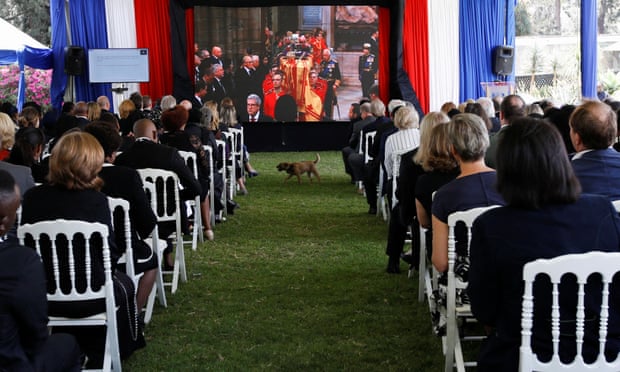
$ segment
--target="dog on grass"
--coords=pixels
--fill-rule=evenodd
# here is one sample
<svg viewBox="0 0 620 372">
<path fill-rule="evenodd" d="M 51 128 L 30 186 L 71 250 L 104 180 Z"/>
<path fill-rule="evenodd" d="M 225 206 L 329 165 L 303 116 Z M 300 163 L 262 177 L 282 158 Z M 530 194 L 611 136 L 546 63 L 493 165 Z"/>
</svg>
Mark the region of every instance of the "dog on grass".
<svg viewBox="0 0 620 372">
<path fill-rule="evenodd" d="M 306 173 L 312 183 L 313 181 L 312 174 L 316 177 L 317 181 L 320 182 L 320 176 L 317 170 L 316 166 L 320 161 L 320 157 L 318 152 L 314 161 L 286 162 L 279 163 L 277 166 L 278 171 L 285 171 L 288 173 L 288 177 L 283 181 L 285 182 L 294 176 L 296 176 L 299 184 L 301 183 L 301 174 Z"/>
</svg>

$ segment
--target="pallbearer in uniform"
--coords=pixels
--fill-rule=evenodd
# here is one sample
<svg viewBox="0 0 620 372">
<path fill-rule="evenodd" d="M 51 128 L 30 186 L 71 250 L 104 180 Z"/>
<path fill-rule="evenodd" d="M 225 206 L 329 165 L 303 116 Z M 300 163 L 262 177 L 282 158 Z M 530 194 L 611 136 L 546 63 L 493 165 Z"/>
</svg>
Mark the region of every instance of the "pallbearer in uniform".
<svg viewBox="0 0 620 372">
<path fill-rule="evenodd" d="M 329 49 L 324 49 L 322 55 L 322 59 L 320 67 L 319 77 L 325 79 L 328 83 L 326 96 L 325 97 L 324 104 L 325 120 L 333 120 L 333 107 L 337 102 L 336 91 L 341 83 L 341 75 L 338 62 L 331 57 L 331 53 Z"/>
<path fill-rule="evenodd" d="M 361 83 L 364 97 L 369 97 L 369 93 L 370 87 L 374 84 L 376 76 L 377 70 L 377 60 L 375 55 L 370 53 L 370 43 L 365 43 L 363 46 L 363 55 L 359 57 L 359 65 L 358 69 L 359 73 L 359 79 Z"/>
</svg>

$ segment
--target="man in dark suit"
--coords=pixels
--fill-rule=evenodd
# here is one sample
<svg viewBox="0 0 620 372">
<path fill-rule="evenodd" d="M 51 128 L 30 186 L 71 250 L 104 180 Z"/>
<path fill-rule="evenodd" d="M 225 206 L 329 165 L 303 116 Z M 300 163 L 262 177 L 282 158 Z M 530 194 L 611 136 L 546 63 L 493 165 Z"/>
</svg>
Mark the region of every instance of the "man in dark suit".
<svg viewBox="0 0 620 372">
<path fill-rule="evenodd" d="M 198 80 L 195 85 L 194 91 L 195 91 L 194 95 L 191 99 L 192 107 L 194 109 L 198 109 L 198 110 L 203 106 L 204 102 L 204 98 L 207 94 L 207 85 L 205 81 L 203 80 Z"/>
<path fill-rule="evenodd" d="M 261 110 L 262 99 L 256 94 L 251 94 L 246 98 L 247 109 L 241 112 L 240 118 L 242 123 L 267 122 L 274 122 L 274 120 L 271 116 L 265 115 Z"/>
<path fill-rule="evenodd" d="M 596 101 L 588 101 L 576 108 L 569 119 L 571 141 L 577 152 L 571 156 L 573 168 L 581 184 L 583 193 L 597 194 L 606 196 L 611 200 L 620 200 L 620 153 L 609 147 L 616 141 L 617 131 L 617 115 L 608 104 Z"/>
<path fill-rule="evenodd" d="M 16 239 L 5 237 L 9 230 L 13 228 L 16 218 L 16 211 L 20 204 L 19 190 L 13 178 L 8 172 L 0 170 L 0 252 L 0 271 L 2 275 L 0 279 L 0 330 L 0 369 L 10 371 L 80 371 L 80 349 L 73 336 L 57 333 L 50 336 L 47 329 L 48 315 L 45 272 L 40 259 L 35 251 L 19 245 Z"/>
<path fill-rule="evenodd" d="M 19 187 L 22 198 L 23 194 L 31 188 L 35 186 L 34 181 L 32 174 L 31 168 L 25 166 L 9 163 L 5 161 L 0 161 L 0 170 L 4 170 L 11 174 L 15 181 Z"/>
<path fill-rule="evenodd" d="M 361 181 L 363 177 L 364 154 L 363 154 L 365 143 L 364 145 L 365 138 L 361 137 L 362 130 L 368 125 L 376 121 L 376 119 L 371 111 L 371 106 L 369 102 L 366 102 L 360 106 L 361 115 L 361 119 L 353 124 L 352 133 L 349 141 L 349 145 L 343 148 L 342 152 L 345 170 L 351 177 L 351 182 Z M 361 155 L 359 152 L 360 148 L 362 151 Z"/>
<path fill-rule="evenodd" d="M 210 85 L 207 88 L 209 99 L 214 101 L 219 105 L 224 97 L 229 96 L 229 92 L 227 92 L 223 82 L 224 74 L 224 70 L 223 65 L 215 64 L 211 66 L 213 73 L 213 78 Z"/>
<path fill-rule="evenodd" d="M 242 58 L 242 66 L 235 72 L 235 89 L 236 109 L 238 113 L 242 113 L 246 111 L 244 105 L 246 102 L 246 98 L 251 94 L 255 94 L 262 97 L 262 87 L 256 88 L 263 83 L 259 79 L 254 68 L 252 57 L 247 55 Z"/>
<path fill-rule="evenodd" d="M 134 144 L 117 157 L 114 163 L 117 165 L 125 166 L 136 169 L 151 168 L 173 171 L 178 177 L 183 188 L 178 195 L 183 201 L 192 200 L 201 193 L 201 188 L 200 184 L 176 149 L 168 146 L 157 143 L 158 138 L 156 125 L 150 119 L 140 119 L 134 124 L 133 131 L 136 138 Z M 174 231 L 174 227 L 167 224 L 159 227 L 159 237 L 166 238 Z M 185 212 L 185 208 L 181 208 L 182 223 L 182 227 L 185 233 L 189 232 Z M 165 253 L 168 257 L 172 251 L 170 245 Z"/>
</svg>

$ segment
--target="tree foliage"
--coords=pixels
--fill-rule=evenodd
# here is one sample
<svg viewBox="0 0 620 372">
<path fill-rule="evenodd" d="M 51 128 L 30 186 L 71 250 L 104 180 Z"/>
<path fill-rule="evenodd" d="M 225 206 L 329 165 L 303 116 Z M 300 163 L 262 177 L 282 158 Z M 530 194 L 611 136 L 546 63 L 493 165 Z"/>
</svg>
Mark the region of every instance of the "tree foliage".
<svg viewBox="0 0 620 372">
<path fill-rule="evenodd" d="M 49 0 L 5 0 L 5 5 L 0 8 L 0 17 L 37 40 L 46 45 L 50 45 L 51 36 Z"/>
</svg>

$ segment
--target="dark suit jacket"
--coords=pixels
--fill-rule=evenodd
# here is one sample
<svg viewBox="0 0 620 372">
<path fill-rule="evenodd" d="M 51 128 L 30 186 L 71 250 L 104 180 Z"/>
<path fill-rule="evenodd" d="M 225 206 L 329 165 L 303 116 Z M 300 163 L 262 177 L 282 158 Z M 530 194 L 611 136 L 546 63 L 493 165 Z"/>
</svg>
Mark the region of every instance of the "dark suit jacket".
<svg viewBox="0 0 620 372">
<path fill-rule="evenodd" d="M 525 263 L 541 258 L 550 258 L 565 254 L 595 251 L 618 252 L 620 243 L 620 219 L 609 201 L 601 196 L 583 194 L 576 203 L 547 205 L 535 210 L 507 207 L 496 208 L 483 214 L 475 221 L 472 233 L 468 290 L 473 314 L 482 324 L 495 327 L 495 331 L 483 346 L 478 363 L 478 371 L 517 371 L 521 328 L 521 309 L 523 288 L 522 271 Z M 535 305 L 532 346 L 542 360 L 549 356 L 551 345 L 551 325 L 548 321 L 551 309 L 550 291 L 543 295 L 539 290 L 544 285 L 536 285 L 534 291 Z M 616 284 L 610 296 L 609 333 L 606 347 L 617 352 L 620 348 L 620 307 Z M 568 291 L 572 296 L 560 296 L 562 319 L 575 319 L 576 301 L 572 294 L 577 293 L 576 289 L 569 286 Z M 586 356 L 598 349 L 598 328 L 586 326 L 584 350 Z M 586 295 L 586 319 L 598 316 L 600 308 L 600 287 L 597 295 Z M 560 342 L 560 354 L 564 356 L 571 353 L 567 345 L 574 345 L 571 341 L 564 344 Z M 567 322 L 568 327 L 561 326 L 561 331 L 570 333 L 571 322 Z M 564 291 L 564 285 L 560 285 L 560 292 Z M 571 329 L 574 335 L 574 322 Z"/>
<path fill-rule="evenodd" d="M 258 122 L 273 122 L 276 120 L 270 116 L 264 114 L 263 111 L 260 111 L 259 114 Z M 248 113 L 244 111 L 240 115 L 240 122 L 245 123 L 249 123 L 250 125 L 253 124 L 249 122 L 249 117 Z"/>
<path fill-rule="evenodd" d="M 35 251 L 19 245 L 15 240 L 6 240 L 0 244 L 0 359 L 3 370 L 19 371 L 34 370 L 33 360 L 39 353 L 48 337 L 47 325 L 48 317 L 47 310 L 46 281 L 43 266 Z"/>
<path fill-rule="evenodd" d="M 148 140 L 139 140 L 117 157 L 115 164 L 125 166 L 136 169 L 151 168 L 162 169 L 172 171 L 179 177 L 180 182 L 184 189 L 181 191 L 180 196 L 183 200 L 190 200 L 201 193 L 201 189 L 200 185 L 176 149 L 165 145 L 158 144 Z"/>
<path fill-rule="evenodd" d="M 611 200 L 615 200 L 620 199 L 620 153 L 610 148 L 605 149 L 589 151 L 582 154 L 578 159 L 572 160 L 573 169 L 581 184 L 582 188 L 582 192 L 586 193 L 602 195 L 607 197 Z"/>
<path fill-rule="evenodd" d="M 0 169 L 4 170 L 10 173 L 13 177 L 15 181 L 18 185 L 20 189 L 20 193 L 23 199 L 24 193 L 34 186 L 34 182 L 31 170 L 30 168 L 25 166 L 12 164 L 5 161 L 0 161 Z"/>
</svg>

